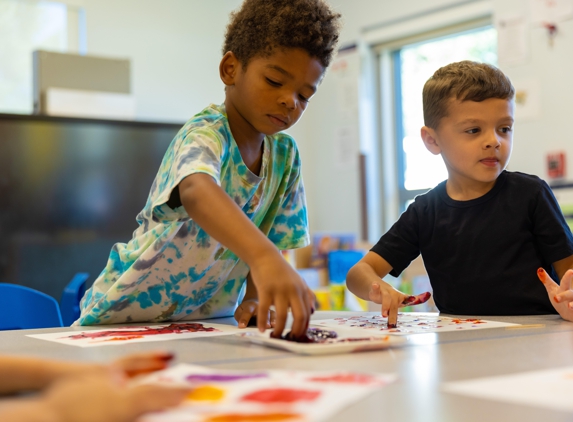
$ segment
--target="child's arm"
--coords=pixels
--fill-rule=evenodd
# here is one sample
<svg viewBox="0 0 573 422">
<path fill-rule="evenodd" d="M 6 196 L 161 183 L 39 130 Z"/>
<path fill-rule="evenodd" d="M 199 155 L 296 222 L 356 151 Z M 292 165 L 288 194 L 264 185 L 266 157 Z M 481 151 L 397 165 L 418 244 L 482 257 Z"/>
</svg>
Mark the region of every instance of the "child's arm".
<svg viewBox="0 0 573 422">
<path fill-rule="evenodd" d="M 313 304 L 311 291 L 303 280 L 281 255 L 276 247 L 248 218 L 230 197 L 219 187 L 211 176 L 196 172 L 182 180 L 179 185 L 179 191 L 181 202 L 189 216 L 204 230 L 215 239 L 232 251 L 249 266 L 252 279 L 258 293 L 259 301 L 257 319 L 257 325 L 260 331 L 264 331 L 270 306 L 274 305 L 277 317 L 273 336 L 280 337 L 285 327 L 289 307 L 291 308 L 294 319 L 291 332 L 297 337 L 306 334 Z"/>
<path fill-rule="evenodd" d="M 350 291 L 359 297 L 365 300 L 369 300 L 382 305 L 382 316 L 388 317 L 388 325 L 396 324 L 398 309 L 403 302 L 408 296 L 395 289 L 389 284 L 382 280 L 392 269 L 391 265 L 383 258 L 379 255 L 373 252 L 368 252 L 359 262 L 350 269 L 347 275 L 347 285 Z"/>
<path fill-rule="evenodd" d="M 38 397 L 17 399 L 4 401 L 0 408 L 0 420 L 5 421 L 34 422 L 90 422 L 95 421 L 118 422 L 127 422 L 134 421 L 141 415 L 145 413 L 162 410 L 180 403 L 189 392 L 189 388 L 158 386 L 160 385 L 140 385 L 131 387 L 126 384 L 121 373 L 115 373 L 108 371 L 65 377 L 59 380 Z"/>
<path fill-rule="evenodd" d="M 559 285 L 550 277 L 544 269 L 538 268 L 538 276 L 546 288 L 551 303 L 563 319 L 573 322 L 573 255 L 552 264 L 561 280 Z"/>
<path fill-rule="evenodd" d="M 72 376 L 106 372 L 112 367 L 129 377 L 166 368 L 169 361 L 173 358 L 173 354 L 162 352 L 144 352 L 125 356 L 115 361 L 110 365 L 93 363 L 69 362 L 29 357 L 0 356 L 0 395 L 15 393 L 23 391 L 41 390 L 60 379 Z"/>
<path fill-rule="evenodd" d="M 246 290 L 245 295 L 241 303 L 235 311 L 234 316 L 235 320 L 238 322 L 238 328 L 244 328 L 250 325 L 256 325 L 257 321 L 258 305 L 258 294 L 250 273 L 247 275 Z M 266 328 L 274 328 L 276 316 L 274 311 L 270 310 L 269 315 L 267 315 L 266 324 Z"/>
</svg>

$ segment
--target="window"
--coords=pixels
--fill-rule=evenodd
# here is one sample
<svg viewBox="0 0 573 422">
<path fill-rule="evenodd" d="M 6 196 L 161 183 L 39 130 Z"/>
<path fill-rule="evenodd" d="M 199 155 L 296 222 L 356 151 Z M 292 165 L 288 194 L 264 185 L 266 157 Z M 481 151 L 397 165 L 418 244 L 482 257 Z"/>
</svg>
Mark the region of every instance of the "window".
<svg viewBox="0 0 573 422">
<path fill-rule="evenodd" d="M 32 56 L 33 51 L 39 49 L 61 52 L 66 52 L 68 45 L 68 17 L 66 5 L 56 2 L 42 1 L 0 0 L 0 113 L 15 113 L 30 114 L 33 109 L 32 83 L 33 79 Z"/>
<path fill-rule="evenodd" d="M 394 96 L 394 129 L 396 160 L 396 177 L 399 211 L 403 211 L 416 195 L 423 193 L 447 178 L 446 169 L 440 156 L 435 156 L 425 149 L 420 136 L 420 129 L 423 125 L 422 96 L 422 87 L 437 69 L 449 63 L 464 60 L 472 60 L 497 65 L 497 36 L 495 28 L 487 21 L 480 20 L 443 30 L 433 34 L 426 34 L 385 47 L 379 47 L 380 54 L 386 53 L 389 58 L 393 72 Z"/>
</svg>

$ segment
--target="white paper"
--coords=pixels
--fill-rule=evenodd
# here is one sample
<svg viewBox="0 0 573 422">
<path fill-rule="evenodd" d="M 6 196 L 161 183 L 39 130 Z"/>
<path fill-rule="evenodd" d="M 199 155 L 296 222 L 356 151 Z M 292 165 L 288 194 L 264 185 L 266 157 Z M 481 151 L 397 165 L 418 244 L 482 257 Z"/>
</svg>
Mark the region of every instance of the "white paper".
<svg viewBox="0 0 573 422">
<path fill-rule="evenodd" d="M 526 19 L 524 15 L 499 16 L 496 21 L 496 25 L 498 40 L 498 60 L 501 65 L 516 65 L 525 63 L 529 57 L 528 27 Z"/>
<path fill-rule="evenodd" d="M 533 24 L 540 25 L 555 23 L 567 20 L 573 18 L 573 0 L 530 0 L 531 21 Z"/>
<path fill-rule="evenodd" d="M 515 97 L 515 119 L 520 121 L 527 120 L 534 120 L 539 118 L 541 113 L 540 85 L 538 80 L 533 78 L 526 78 L 522 79 L 511 79 L 516 92 Z"/>
<path fill-rule="evenodd" d="M 378 313 L 371 313 L 359 316 L 321 320 L 314 320 L 310 323 L 317 326 L 334 328 L 338 327 L 346 329 L 352 328 L 363 335 L 367 333 L 373 334 L 404 335 L 427 333 L 438 333 L 452 331 L 469 330 L 515 326 L 519 324 L 491 321 L 480 319 L 456 318 L 441 316 L 437 313 L 429 313 L 407 312 L 409 313 L 398 313 L 398 323 L 396 328 L 388 329 L 387 324 L 387 318 L 383 317 Z"/>
<path fill-rule="evenodd" d="M 80 347 L 88 347 L 122 345 L 129 343 L 163 341 L 237 334 L 239 331 L 252 330 L 249 328 L 239 330 L 236 326 L 197 321 L 191 321 L 182 323 L 147 324 L 140 326 L 119 327 L 111 329 L 76 331 L 70 331 L 54 333 L 26 335 L 29 337 Z M 197 324 L 201 324 L 204 329 L 212 329 L 212 331 L 195 331 Z M 153 333 L 158 330 L 158 333 Z"/>
<path fill-rule="evenodd" d="M 443 391 L 451 393 L 516 404 L 542 407 L 554 410 L 573 412 L 573 401 L 570 394 L 573 390 L 573 366 L 557 369 L 527 372 L 510 375 L 481 378 L 472 380 L 446 383 L 442 387 Z"/>
<path fill-rule="evenodd" d="M 352 126 L 342 126 L 335 129 L 335 138 L 333 143 L 334 153 L 334 164 L 337 170 L 341 170 L 356 169 L 358 162 L 358 150 L 357 145 L 359 144 L 358 135 Z"/>
<path fill-rule="evenodd" d="M 213 369 L 194 365 L 181 364 L 154 374 L 145 379 L 144 383 L 160 383 L 166 385 L 189 386 L 192 390 L 188 399 L 175 409 L 142 417 L 137 422 L 190 422 L 216 420 L 267 420 L 287 420 L 273 417 L 272 415 L 293 415 L 287 421 L 319 421 L 328 420 L 342 409 L 372 392 L 394 381 L 397 377 L 393 374 L 353 373 L 340 371 L 318 372 L 284 371 L 277 370 L 241 371 Z"/>
</svg>

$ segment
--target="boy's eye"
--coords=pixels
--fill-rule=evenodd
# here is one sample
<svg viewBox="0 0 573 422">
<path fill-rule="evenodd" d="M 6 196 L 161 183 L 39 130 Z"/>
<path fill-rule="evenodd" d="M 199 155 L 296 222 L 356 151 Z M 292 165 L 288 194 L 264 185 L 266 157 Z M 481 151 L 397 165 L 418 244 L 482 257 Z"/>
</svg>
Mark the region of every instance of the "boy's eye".
<svg viewBox="0 0 573 422">
<path fill-rule="evenodd" d="M 299 95 L 300 100 L 306 103 L 310 102 L 309 101 L 309 98 L 306 97 L 302 95 Z"/>
<path fill-rule="evenodd" d="M 512 128 L 510 127 L 504 127 L 500 130 L 504 133 L 508 133 L 512 131 Z"/>
<path fill-rule="evenodd" d="M 474 128 L 466 130 L 466 133 L 471 134 L 475 134 L 479 132 L 481 130 L 478 128 Z"/>
<path fill-rule="evenodd" d="M 266 78 L 266 80 L 271 86 L 278 87 L 283 86 L 280 83 L 275 81 L 268 78 Z"/>
</svg>

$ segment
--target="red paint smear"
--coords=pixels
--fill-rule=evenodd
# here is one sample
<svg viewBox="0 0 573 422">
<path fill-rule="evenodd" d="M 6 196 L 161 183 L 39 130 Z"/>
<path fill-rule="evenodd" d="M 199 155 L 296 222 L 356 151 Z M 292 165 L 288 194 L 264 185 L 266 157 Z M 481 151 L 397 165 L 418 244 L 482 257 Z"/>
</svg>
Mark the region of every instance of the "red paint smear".
<svg viewBox="0 0 573 422">
<path fill-rule="evenodd" d="M 211 327 L 204 327 L 203 324 L 197 323 L 186 323 L 184 324 L 170 324 L 169 326 L 159 327 L 142 327 L 142 329 L 136 330 L 115 330 L 96 332 L 85 332 L 67 337 L 70 339 L 91 339 L 111 337 L 121 337 L 127 339 L 145 336 L 171 334 L 177 334 L 195 332 L 215 332 L 219 330 Z M 117 338 L 118 341 L 121 338 Z"/>
<path fill-rule="evenodd" d="M 330 376 L 316 377 L 310 378 L 310 381 L 321 382 L 347 383 L 356 384 L 370 384 L 378 381 L 373 377 L 368 375 L 362 374 L 337 374 Z"/>
<path fill-rule="evenodd" d="M 280 421 L 297 420 L 301 420 L 301 415 L 296 414 L 292 413 L 277 413 L 255 414 L 246 414 L 225 414 L 212 416 L 205 420 L 208 422 L 249 422 Z"/>
<path fill-rule="evenodd" d="M 412 296 L 407 296 L 403 301 L 401 305 L 404 306 L 411 306 L 424 303 L 428 301 L 429 300 L 431 296 L 431 292 L 425 292 L 423 293 L 418 295 Z"/>
<path fill-rule="evenodd" d="M 263 403 L 292 403 L 300 401 L 314 401 L 321 395 L 320 391 L 299 390 L 284 388 L 278 388 L 274 389 L 268 389 L 256 391 L 242 397 L 242 401 L 253 401 Z"/>
<path fill-rule="evenodd" d="M 461 319 L 456 318 L 451 320 L 451 322 L 455 324 L 469 323 L 478 324 L 482 324 L 486 322 L 479 319 Z"/>
</svg>

